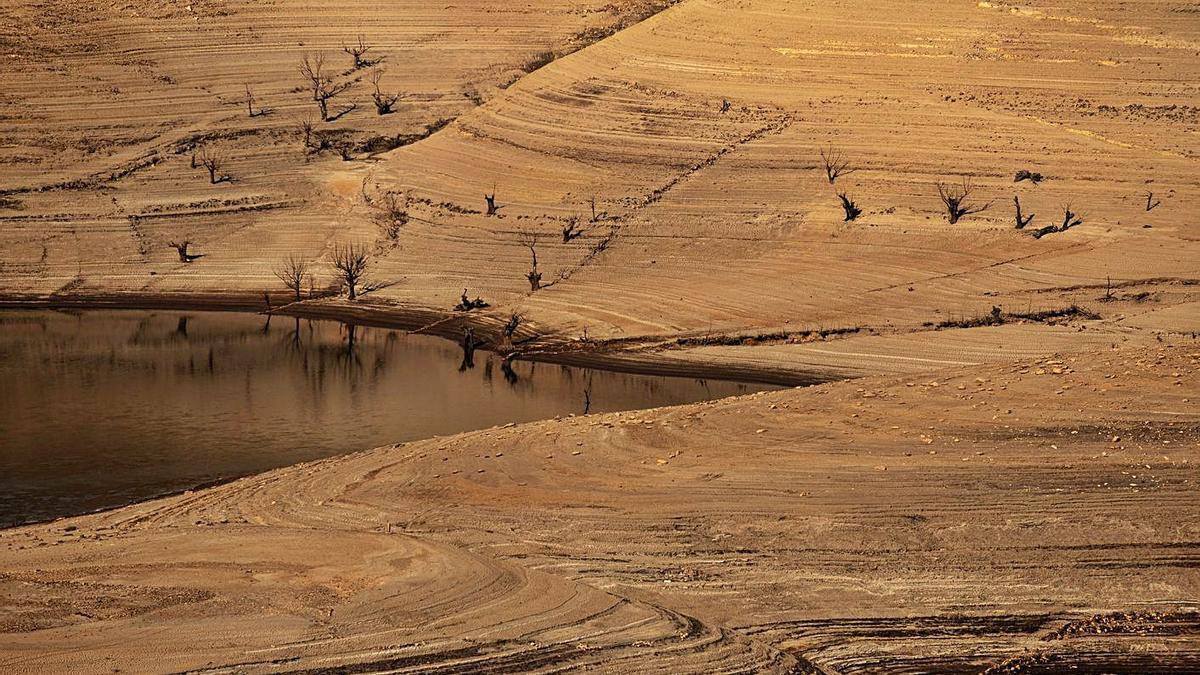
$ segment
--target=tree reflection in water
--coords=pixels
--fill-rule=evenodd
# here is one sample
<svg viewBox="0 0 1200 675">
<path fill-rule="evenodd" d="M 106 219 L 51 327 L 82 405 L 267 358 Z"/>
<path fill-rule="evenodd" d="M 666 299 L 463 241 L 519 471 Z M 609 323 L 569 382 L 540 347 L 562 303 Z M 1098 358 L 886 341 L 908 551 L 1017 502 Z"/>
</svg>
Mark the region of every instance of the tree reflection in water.
<svg viewBox="0 0 1200 675">
<path fill-rule="evenodd" d="M 107 507 L 220 478 L 236 476 L 350 451 L 515 422 L 691 402 L 750 390 L 731 383 L 649 377 L 503 359 L 494 353 L 477 354 L 481 341 L 467 333 L 458 344 L 430 336 L 323 321 L 233 313 L 105 310 L 79 313 L 31 310 L 0 313 L 0 442 L 0 525 Z M 497 385 L 497 364 L 505 385 Z"/>
</svg>

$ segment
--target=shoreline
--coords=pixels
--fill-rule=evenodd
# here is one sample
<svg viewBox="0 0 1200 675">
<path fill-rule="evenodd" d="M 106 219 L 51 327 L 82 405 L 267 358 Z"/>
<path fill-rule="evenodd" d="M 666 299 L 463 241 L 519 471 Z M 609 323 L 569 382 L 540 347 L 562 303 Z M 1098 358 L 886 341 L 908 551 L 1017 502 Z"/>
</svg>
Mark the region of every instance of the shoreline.
<svg viewBox="0 0 1200 675">
<path fill-rule="evenodd" d="M 407 331 L 411 334 L 425 334 L 456 342 L 455 333 L 465 322 L 478 330 L 496 330 L 500 322 L 483 314 L 467 316 L 414 307 L 384 307 L 324 302 L 305 302 L 276 305 L 268 312 L 261 300 L 249 293 L 219 294 L 171 295 L 113 294 L 68 298 L 39 296 L 17 297 L 0 295 L 0 310 L 155 311 L 190 311 L 248 313 L 294 317 L 301 319 L 346 323 L 366 327 Z M 658 362 L 651 353 L 616 349 L 592 351 L 576 349 L 513 354 L 514 360 L 561 365 L 619 373 L 664 377 L 706 379 L 780 387 L 805 387 L 849 378 L 815 375 L 807 379 L 765 368 Z M 308 464 L 310 460 L 253 472 L 210 479 L 112 505 L 70 514 L 29 520 L 0 526 L 0 533 L 26 527 L 42 526 L 68 520 L 112 512 L 138 505 L 216 487 L 271 472 Z M 353 448 L 320 460 L 336 459 L 377 449 L 373 447 Z M 483 432 L 496 426 L 459 433 Z M 427 442 L 430 438 L 421 438 L 414 441 Z"/>
<path fill-rule="evenodd" d="M 0 309 L 213 311 L 257 313 L 317 320 L 335 321 L 366 327 L 391 329 L 435 336 L 458 343 L 463 326 L 470 326 L 490 341 L 480 349 L 488 350 L 503 327 L 503 320 L 485 313 L 458 313 L 417 306 L 362 303 L 351 304 L 339 298 L 320 297 L 288 303 L 286 293 L 208 293 L 193 294 L 149 294 L 121 293 L 80 296 L 0 295 Z M 656 358 L 653 351 L 620 348 L 620 341 L 594 343 L 591 347 L 531 332 L 525 325 L 517 332 L 534 345 L 531 350 L 514 352 L 510 359 L 547 363 L 639 375 L 719 380 L 784 387 L 802 387 L 851 378 L 832 370 L 791 370 L 747 364 L 672 361 Z M 265 305 L 263 297 L 284 298 L 279 304 Z"/>
</svg>

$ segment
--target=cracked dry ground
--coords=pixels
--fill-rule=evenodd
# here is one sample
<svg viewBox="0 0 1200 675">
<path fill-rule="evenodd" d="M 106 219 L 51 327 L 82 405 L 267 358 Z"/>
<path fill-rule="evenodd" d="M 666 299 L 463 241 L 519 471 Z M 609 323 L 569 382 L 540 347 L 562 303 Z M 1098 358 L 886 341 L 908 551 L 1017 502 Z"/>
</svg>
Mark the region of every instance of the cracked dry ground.
<svg viewBox="0 0 1200 675">
<path fill-rule="evenodd" d="M 1194 345 L 1117 350 L 776 391 L 682 407 L 552 420 L 421 441 L 288 468 L 209 489 L 115 511 L 0 533 L 1 664 L 8 672 L 69 671 L 504 672 L 596 668 L 616 672 L 1059 672 L 1192 672 L 1200 666 L 1197 463 L 1200 459 L 1200 350 Z"/>
</svg>

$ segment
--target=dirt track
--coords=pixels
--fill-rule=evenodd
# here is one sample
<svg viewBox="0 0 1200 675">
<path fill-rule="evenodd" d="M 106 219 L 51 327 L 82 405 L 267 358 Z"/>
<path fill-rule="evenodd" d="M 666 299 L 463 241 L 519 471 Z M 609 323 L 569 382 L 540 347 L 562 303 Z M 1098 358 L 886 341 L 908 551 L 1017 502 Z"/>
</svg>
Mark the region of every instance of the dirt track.
<svg viewBox="0 0 1200 675">
<path fill-rule="evenodd" d="M 9 1 L 0 8 L 6 87 L 0 107 L 0 301 L 257 303 L 263 291 L 282 292 L 271 269 L 289 254 L 320 261 L 336 242 L 363 241 L 376 251 L 372 280 L 387 285 L 354 304 L 319 299 L 295 312 L 437 321 L 466 287 L 493 305 L 472 319 L 488 332 L 518 311 L 542 356 L 663 371 L 722 373 L 785 381 L 867 378 L 679 409 L 558 420 L 374 450 L 87 518 L 0 532 L 0 670 L 204 670 L 543 670 L 600 665 L 612 671 L 949 672 L 1193 672 L 1200 668 L 1196 542 L 1200 300 L 1196 206 L 1200 201 L 1200 9 L 1182 2 L 826 3 L 770 0 L 685 0 L 638 22 L 665 2 L 422 3 L 171 3 L 86 1 L 67 8 Z M 338 101 L 358 108 L 319 128 L 364 146 L 375 138 L 391 151 L 305 154 L 295 122 L 314 111 L 295 69 L 303 54 L 324 51 L 344 82 L 364 76 L 339 49 L 362 32 L 375 47 L 388 89 L 405 94 L 395 115 L 375 116 L 364 79 Z M 947 224 L 933 184 L 970 175 L 987 210 Z M 406 195 L 408 220 L 394 242 L 381 233 L 379 203 L 389 191 Z M 231 181 L 211 185 L 189 155 L 204 144 L 222 149 Z M 538 259 L 548 287 L 530 294 L 519 230 L 540 232 Z M 857 170 L 830 186 L 818 163 L 824 147 L 840 147 Z M 1063 204 L 1083 214 L 1083 225 L 1035 240 L 1028 230 L 1061 221 Z M 865 211 L 855 223 L 843 223 L 835 192 L 846 191 Z M 183 265 L 166 242 L 186 237 L 205 258 Z M 1037 219 L 1023 232 L 1013 228 L 1013 196 Z M 561 226 L 579 214 L 585 235 L 562 244 Z M 246 84 L 269 114 L 250 118 L 243 109 Z M 1012 181 L 1020 168 L 1045 174 L 1041 185 Z M 492 188 L 502 206 L 498 218 L 480 213 Z"/>
</svg>

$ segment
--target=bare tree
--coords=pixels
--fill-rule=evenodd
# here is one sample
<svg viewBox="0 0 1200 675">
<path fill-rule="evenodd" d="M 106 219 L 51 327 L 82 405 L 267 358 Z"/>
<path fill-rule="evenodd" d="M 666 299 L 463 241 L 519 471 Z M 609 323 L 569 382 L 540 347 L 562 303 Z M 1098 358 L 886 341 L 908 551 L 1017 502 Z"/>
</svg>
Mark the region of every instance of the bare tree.
<svg viewBox="0 0 1200 675">
<path fill-rule="evenodd" d="M 304 148 L 306 153 L 319 153 L 332 147 L 331 140 L 320 131 L 316 129 L 316 125 L 311 117 L 306 117 L 295 124 L 296 128 L 301 136 Z"/>
<path fill-rule="evenodd" d="M 1146 205 L 1145 209 L 1148 213 L 1161 204 L 1161 200 L 1154 200 L 1154 193 L 1151 191 L 1147 191 L 1146 196 Z"/>
<path fill-rule="evenodd" d="M 370 263 L 370 255 L 366 246 L 351 244 L 336 244 L 331 254 L 331 263 L 337 275 L 348 289 L 348 298 L 352 300 L 356 299 L 358 285 L 363 280 Z"/>
<path fill-rule="evenodd" d="M 408 213 L 407 208 L 408 200 L 405 194 L 393 192 L 386 192 L 378 206 L 382 210 L 381 219 L 381 225 L 387 238 L 394 241 L 398 239 L 400 230 L 408 221 Z"/>
<path fill-rule="evenodd" d="M 969 179 L 964 177 L 960 186 L 946 185 L 940 182 L 936 184 L 939 195 L 947 211 L 949 224 L 955 224 L 964 216 L 984 211 L 991 206 L 991 202 L 980 205 L 972 205 L 969 200 L 974 188 Z"/>
<path fill-rule="evenodd" d="M 517 313 L 512 313 L 509 320 L 503 330 L 503 336 L 506 340 L 511 341 L 515 334 L 523 318 L 521 314 Z"/>
<path fill-rule="evenodd" d="M 355 45 L 343 45 L 343 51 L 352 57 L 354 61 L 354 69 L 360 69 L 372 64 L 366 57 L 365 59 L 365 54 L 372 48 L 365 43 L 365 37 L 360 34 Z"/>
<path fill-rule="evenodd" d="M 205 146 L 199 152 L 196 156 L 202 166 L 208 171 L 210 178 L 210 183 L 215 184 L 230 180 L 229 176 L 218 174 L 224 163 L 224 156 L 216 150 Z"/>
<path fill-rule="evenodd" d="M 845 158 L 841 150 L 831 147 L 820 152 L 825 172 L 830 184 L 833 184 L 840 176 L 849 174 L 857 170 L 849 167 L 849 160 Z"/>
<path fill-rule="evenodd" d="M 371 71 L 370 80 L 374 88 L 372 97 L 379 116 L 391 114 L 396 103 L 400 98 L 400 94 L 384 94 L 381 90 L 380 84 L 382 76 L 382 71 L 377 68 Z"/>
<path fill-rule="evenodd" d="M 265 110 L 261 108 L 256 112 L 254 108 L 254 104 L 256 100 L 248 83 L 245 87 L 246 95 L 246 101 L 249 117 L 253 118 L 265 114 Z"/>
<path fill-rule="evenodd" d="M 591 209 L 591 222 L 596 222 L 597 218 L 597 199 L 595 195 L 592 195 L 589 200 L 589 204 Z"/>
<path fill-rule="evenodd" d="M 174 241 L 169 242 L 169 246 L 175 249 L 177 252 L 180 262 L 189 263 L 199 258 L 204 256 L 204 254 L 189 254 L 188 249 L 191 244 L 190 240 L 185 240 L 181 243 L 177 243 Z"/>
<path fill-rule="evenodd" d="M 530 271 L 525 275 L 530 284 L 531 291 L 536 291 L 540 289 L 542 276 L 538 269 L 538 264 L 536 247 L 540 239 L 540 234 L 529 230 L 523 230 L 518 235 L 518 242 L 530 250 L 532 259 Z"/>
<path fill-rule="evenodd" d="M 274 275 L 289 289 L 294 292 L 296 302 L 300 302 L 305 279 L 309 277 L 309 262 L 294 256 L 290 256 L 274 270 Z"/>
<path fill-rule="evenodd" d="M 306 117 L 296 123 L 296 128 L 300 133 L 305 150 L 308 151 L 314 149 L 314 124 L 311 118 Z"/>
<path fill-rule="evenodd" d="M 495 192 L 495 188 L 494 186 L 491 194 L 486 194 L 485 198 L 487 206 L 486 216 L 492 216 L 496 215 L 500 207 L 496 205 Z"/>
<path fill-rule="evenodd" d="M 580 228 L 578 216 L 571 216 L 562 228 L 563 243 L 568 243 L 584 234 L 584 230 Z"/>
<path fill-rule="evenodd" d="M 837 194 L 840 200 L 845 213 L 844 221 L 849 222 L 853 221 L 863 212 L 849 197 L 845 192 Z"/>
<path fill-rule="evenodd" d="M 1062 224 L 1057 226 L 1053 225 L 1049 225 L 1033 231 L 1032 235 L 1035 239 L 1039 239 L 1048 234 L 1060 232 L 1064 232 L 1083 223 L 1082 217 L 1072 211 L 1070 204 L 1063 206 L 1064 214 Z"/>
<path fill-rule="evenodd" d="M 318 105 L 322 121 L 329 121 L 328 105 L 330 100 L 347 90 L 353 84 L 349 82 L 338 84 L 331 75 L 327 74 L 324 69 L 324 55 L 319 53 L 314 56 L 305 55 L 298 70 L 307 81 L 313 99 Z"/>
<path fill-rule="evenodd" d="M 1063 206 L 1064 212 L 1064 216 L 1063 221 L 1058 231 L 1064 231 L 1082 224 L 1084 219 L 1072 211 L 1070 203 Z"/>
<path fill-rule="evenodd" d="M 457 311 L 470 311 L 477 309 L 486 308 L 491 305 L 478 296 L 473 300 L 469 298 L 466 287 L 464 288 L 459 303 L 453 308 Z"/>
<path fill-rule="evenodd" d="M 1015 216 L 1016 221 L 1015 228 L 1019 230 L 1023 229 L 1031 223 L 1035 216 L 1035 214 L 1023 215 L 1021 205 L 1019 201 L 1019 196 L 1014 196 L 1014 202 L 1016 211 Z"/>
</svg>

